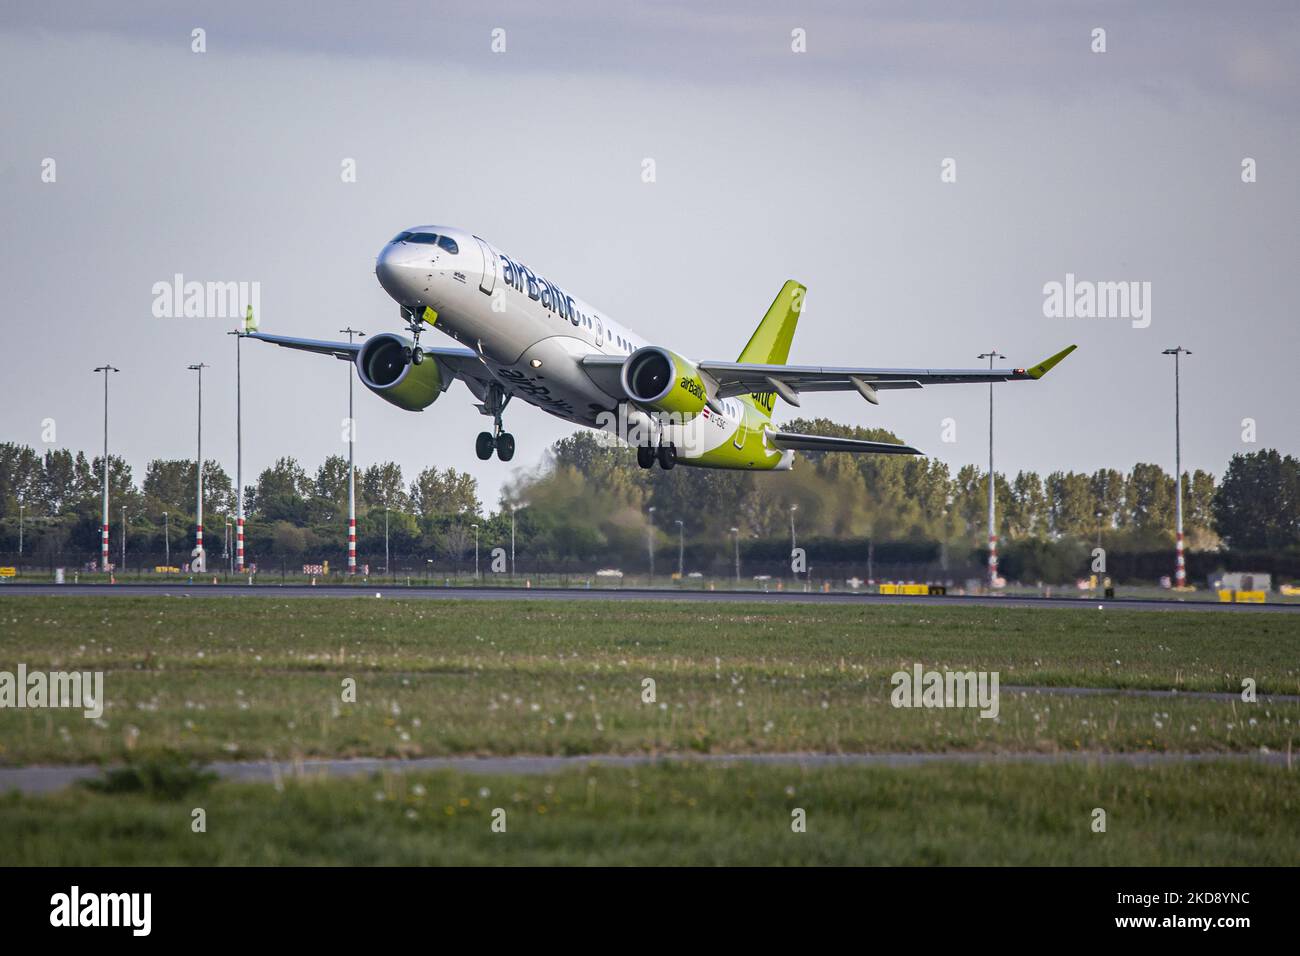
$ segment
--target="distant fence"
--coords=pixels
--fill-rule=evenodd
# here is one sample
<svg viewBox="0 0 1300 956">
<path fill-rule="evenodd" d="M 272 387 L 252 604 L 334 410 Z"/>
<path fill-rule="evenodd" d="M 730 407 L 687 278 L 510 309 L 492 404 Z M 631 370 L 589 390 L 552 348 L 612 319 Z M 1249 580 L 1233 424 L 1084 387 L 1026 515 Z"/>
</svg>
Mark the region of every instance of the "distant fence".
<svg viewBox="0 0 1300 956">
<path fill-rule="evenodd" d="M 822 541 L 814 539 L 799 545 L 806 549 L 806 572 L 792 573 L 788 542 L 742 541 L 740 579 L 750 584 L 757 578 L 842 583 L 853 579 L 941 584 L 960 587 L 970 580 L 982 580 L 986 572 L 985 551 L 964 548 L 945 555 L 940 544 L 903 542 L 866 545 L 860 541 Z M 484 545 L 479 552 L 479 571 L 484 579 L 503 576 L 522 578 L 562 577 L 577 580 L 596 577 L 597 570 L 616 569 L 644 584 L 649 572 L 647 553 L 581 559 L 531 555 L 519 551 L 512 566 L 507 551 L 502 573 L 493 572 L 492 549 Z M 1211 575 L 1222 570 L 1270 573 L 1277 584 L 1300 581 L 1300 553 L 1187 552 L 1188 581 L 1203 587 Z M 384 555 L 360 552 L 357 569 L 379 578 L 422 580 L 457 579 L 475 574 L 473 549 L 460 557 L 415 553 L 391 554 L 391 568 L 384 567 Z M 342 549 L 299 556 L 246 554 L 246 563 L 264 577 L 287 579 L 324 574 L 326 561 L 331 575 L 346 573 L 346 554 Z M 1173 573 L 1174 555 L 1169 551 L 1107 552 L 1107 573 L 1118 584 L 1151 584 Z M 1068 584 L 1089 574 L 1090 553 L 1061 567 L 1054 565 L 1046 572 L 1012 545 L 1002 557 L 1001 569 L 1010 582 Z M 52 574 L 55 568 L 63 567 L 68 575 L 95 572 L 99 553 L 73 552 L 26 554 L 0 551 L 0 567 L 18 567 L 20 574 Z M 683 572 L 718 581 L 736 578 L 734 545 L 724 540 L 711 545 L 687 544 L 681 564 Z M 169 564 L 188 577 L 189 550 L 176 549 L 171 552 L 128 551 L 123 569 L 119 550 L 110 554 L 116 575 L 151 579 Z M 678 548 L 666 544 L 655 550 L 655 580 L 666 581 L 678 571 Z M 217 549 L 208 552 L 207 575 L 231 576 L 234 559 Z M 602 576 L 603 583 L 617 583 L 618 577 Z"/>
<path fill-rule="evenodd" d="M 788 554 L 781 559 L 741 557 L 740 579 L 750 585 L 757 579 L 843 583 L 849 580 L 891 580 L 959 584 L 980 574 L 980 568 L 965 561 L 947 567 L 940 561 L 878 561 L 864 556 L 857 560 L 820 560 L 817 548 L 809 548 L 806 570 L 793 574 Z M 598 575 L 597 571 L 615 569 L 639 584 L 645 584 L 649 573 L 647 555 L 641 554 L 638 561 L 558 559 L 517 554 L 512 566 L 507 553 L 500 572 L 494 572 L 491 549 L 480 549 L 478 569 L 482 577 L 597 579 L 606 584 L 617 584 L 617 576 Z M 433 582 L 474 576 L 475 566 L 473 551 L 460 559 L 419 554 L 392 554 L 390 567 L 385 569 L 383 555 L 358 554 L 358 573 L 391 579 Z M 346 552 L 316 554 L 304 557 L 262 556 L 249 552 L 244 560 L 264 580 L 346 574 Z M 127 552 L 124 566 L 119 552 L 109 554 L 113 574 L 125 579 L 156 579 L 165 575 L 184 578 L 191 576 L 188 553 Z M 22 575 L 53 574 L 54 568 L 64 568 L 67 576 L 98 573 L 98 554 L 77 553 L 23 555 L 0 553 L 0 566 L 16 566 Z M 683 574 L 702 576 L 715 582 L 736 578 L 734 551 L 711 556 L 707 561 L 687 547 L 682 566 Z M 678 550 L 666 547 L 655 553 L 655 581 L 666 582 L 678 573 Z M 208 553 L 206 575 L 228 578 L 235 572 L 231 556 L 217 551 Z"/>
</svg>

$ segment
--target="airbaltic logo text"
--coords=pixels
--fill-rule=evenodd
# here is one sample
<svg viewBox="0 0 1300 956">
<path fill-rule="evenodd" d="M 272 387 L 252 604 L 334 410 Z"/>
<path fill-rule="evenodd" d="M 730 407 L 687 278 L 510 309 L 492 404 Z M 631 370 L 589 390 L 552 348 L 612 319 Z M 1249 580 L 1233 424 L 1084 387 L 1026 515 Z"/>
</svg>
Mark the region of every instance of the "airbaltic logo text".
<svg viewBox="0 0 1300 956">
<path fill-rule="evenodd" d="M 0 708 L 80 708 L 87 719 L 96 719 L 102 716 L 104 672 L 28 672 L 26 665 L 19 663 L 17 673 L 0 670 Z"/>
<path fill-rule="evenodd" d="M 1151 321 L 1151 281 L 1102 281 L 1078 280 L 1073 273 L 1067 273 L 1064 283 L 1055 280 L 1047 282 L 1042 289 L 1044 297 L 1043 314 L 1049 318 L 1101 318 L 1130 319 L 1133 328 L 1147 328 Z"/>
<path fill-rule="evenodd" d="M 176 273 L 171 282 L 161 281 L 153 283 L 151 291 L 153 296 L 152 313 L 155 318 L 221 318 L 234 319 L 243 318 L 248 306 L 252 306 L 254 315 L 260 316 L 260 281 L 186 281 L 182 274 Z"/>
<path fill-rule="evenodd" d="M 891 705 L 896 708 L 980 708 L 980 718 L 997 718 L 1000 711 L 999 692 L 999 672 L 984 672 L 924 671 L 922 664 L 916 663 L 911 672 L 897 671 L 891 677 Z"/>
<path fill-rule="evenodd" d="M 50 924 L 55 927 L 131 927 L 134 936 L 149 936 L 151 929 L 151 893 L 81 893 L 78 886 L 73 885 L 69 893 L 56 893 L 51 898 Z"/>
</svg>

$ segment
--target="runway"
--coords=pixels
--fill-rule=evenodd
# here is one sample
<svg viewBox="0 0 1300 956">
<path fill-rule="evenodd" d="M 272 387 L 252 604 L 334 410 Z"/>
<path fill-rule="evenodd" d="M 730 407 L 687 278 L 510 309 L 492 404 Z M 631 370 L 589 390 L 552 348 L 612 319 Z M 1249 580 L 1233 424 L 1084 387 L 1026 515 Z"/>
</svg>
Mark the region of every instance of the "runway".
<svg viewBox="0 0 1300 956">
<path fill-rule="evenodd" d="M 902 769 L 937 764 L 987 765 L 1004 763 L 1114 765 L 1136 767 L 1221 761 L 1248 762 L 1291 768 L 1292 756 L 1283 753 L 1081 752 L 1059 753 L 991 753 L 945 752 L 937 753 L 874 753 L 852 754 L 800 753 L 773 754 L 613 755 L 390 758 L 313 759 L 290 762 L 264 761 L 218 761 L 205 767 L 227 782 L 279 783 L 291 779 L 345 778 L 372 774 L 450 771 L 474 774 L 547 774 L 593 767 L 624 768 L 663 763 L 718 766 L 757 765 L 811 769 L 842 766 Z M 16 790 L 28 794 L 51 793 L 82 781 L 101 779 L 105 770 L 97 766 L 37 766 L 0 769 L 0 793 Z"/>
<path fill-rule="evenodd" d="M 312 597 L 420 600 L 561 601 L 666 601 L 712 603 L 781 603 L 1098 609 L 1154 611 L 1190 611 L 1247 614 L 1300 612 L 1300 604 L 1233 604 L 1196 600 L 1121 598 L 1101 600 L 1067 597 L 966 595 L 926 596 L 776 591 L 702 591 L 667 588 L 656 589 L 475 587 L 455 587 L 386 585 L 220 584 L 50 584 L 12 583 L 0 585 L 0 600 L 6 596 L 215 597 L 295 598 Z"/>
</svg>

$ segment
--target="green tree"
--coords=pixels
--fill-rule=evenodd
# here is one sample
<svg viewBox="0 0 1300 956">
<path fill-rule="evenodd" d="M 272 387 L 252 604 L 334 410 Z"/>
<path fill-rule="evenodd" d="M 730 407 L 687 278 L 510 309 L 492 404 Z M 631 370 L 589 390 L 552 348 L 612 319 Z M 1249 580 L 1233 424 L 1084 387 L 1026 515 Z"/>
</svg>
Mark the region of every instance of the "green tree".
<svg viewBox="0 0 1300 956">
<path fill-rule="evenodd" d="M 1126 483 L 1124 474 L 1114 469 L 1100 469 L 1089 477 L 1090 492 L 1094 503 L 1094 516 L 1096 511 L 1102 512 L 1101 523 L 1103 530 L 1119 527 L 1124 522 Z M 1096 521 L 1091 528 L 1095 531 Z"/>
<path fill-rule="evenodd" d="M 1127 524 L 1135 530 L 1150 536 L 1164 539 L 1171 538 L 1174 525 L 1175 484 L 1173 477 L 1164 472 L 1159 465 L 1148 463 L 1138 463 L 1133 467 L 1126 481 L 1124 500 Z"/>
<path fill-rule="evenodd" d="M 329 455 L 317 470 L 313 490 L 316 496 L 333 505 L 341 507 L 346 503 L 348 490 L 348 460 L 340 455 Z"/>
<path fill-rule="evenodd" d="M 1045 488 L 1052 529 L 1056 535 L 1072 535 L 1086 538 L 1095 531 L 1097 502 L 1093 494 L 1088 476 L 1081 473 L 1069 472 L 1052 472 L 1046 479 Z"/>
<path fill-rule="evenodd" d="M 148 462 L 142 488 L 145 495 L 158 510 L 165 510 L 173 514 L 193 514 L 196 486 L 193 460 L 168 460 L 156 459 Z"/>
<path fill-rule="evenodd" d="M 1290 455 L 1283 457 L 1273 448 L 1253 453 L 1233 455 L 1213 500 L 1214 525 L 1218 533 L 1231 548 L 1279 550 L 1300 545 L 1300 461 Z"/>
<path fill-rule="evenodd" d="M 481 510 L 481 503 L 477 495 L 477 481 L 468 473 L 458 473 L 452 467 L 440 472 L 435 466 L 423 470 L 411 484 L 410 493 L 412 505 L 424 519 L 442 515 L 456 515 L 477 516 Z"/>
<path fill-rule="evenodd" d="M 41 459 L 31 447 L 14 443 L 2 443 L 0 447 L 0 517 L 18 514 L 19 503 L 23 503 L 25 513 L 40 514 L 42 507 L 40 491 L 42 470 Z"/>
<path fill-rule="evenodd" d="M 1010 505 L 1007 511 L 1005 526 L 1008 537 L 1014 540 L 1045 536 L 1049 528 L 1049 519 L 1045 493 L 1041 479 L 1035 472 L 1019 471 L 1012 483 L 1010 495 Z"/>
<path fill-rule="evenodd" d="M 306 501 L 313 491 L 313 485 L 302 466 L 292 456 L 278 459 L 273 466 L 264 470 L 258 478 L 256 489 L 257 514 L 264 520 L 271 521 L 281 520 L 300 525 L 307 523 L 309 511 Z"/>
<path fill-rule="evenodd" d="M 90 463 L 82 452 L 74 453 L 64 449 L 46 451 L 42 461 L 42 470 L 38 488 L 38 500 L 46 515 L 58 515 L 93 496 L 99 483 L 92 471 Z"/>
<path fill-rule="evenodd" d="M 360 496 L 368 507 L 381 509 L 387 507 L 394 511 L 407 512 L 412 509 L 400 466 L 392 461 L 372 465 L 360 473 Z"/>
<path fill-rule="evenodd" d="M 1198 548 L 1215 546 L 1218 542 L 1218 537 L 1214 530 L 1213 504 L 1216 491 L 1215 479 L 1211 473 L 1198 469 L 1190 475 L 1185 473 L 1183 477 L 1185 525 Z"/>
</svg>

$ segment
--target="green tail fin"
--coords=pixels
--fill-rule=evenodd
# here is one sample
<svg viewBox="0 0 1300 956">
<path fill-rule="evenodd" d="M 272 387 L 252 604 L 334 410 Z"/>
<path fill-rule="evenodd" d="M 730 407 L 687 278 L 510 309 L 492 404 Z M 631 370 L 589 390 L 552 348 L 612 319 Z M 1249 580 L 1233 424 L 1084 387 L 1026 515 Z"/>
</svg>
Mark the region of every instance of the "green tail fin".
<svg viewBox="0 0 1300 956">
<path fill-rule="evenodd" d="M 794 280 L 787 280 L 781 289 L 738 358 L 738 362 L 759 364 L 780 365 L 787 362 L 794 333 L 804 302 L 806 287 Z M 747 397 L 749 403 L 770 418 L 776 396 L 773 392 L 753 393 Z"/>
</svg>

